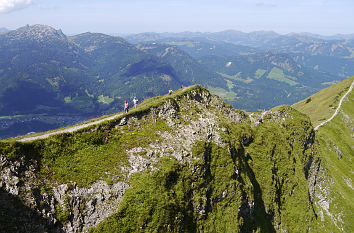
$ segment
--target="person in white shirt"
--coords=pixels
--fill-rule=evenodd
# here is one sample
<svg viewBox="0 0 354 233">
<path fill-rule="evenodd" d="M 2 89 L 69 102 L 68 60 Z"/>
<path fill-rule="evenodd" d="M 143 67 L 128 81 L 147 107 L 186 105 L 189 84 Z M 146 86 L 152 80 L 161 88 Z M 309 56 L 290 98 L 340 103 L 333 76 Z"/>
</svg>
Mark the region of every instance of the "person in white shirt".
<svg viewBox="0 0 354 233">
<path fill-rule="evenodd" d="M 134 108 L 136 108 L 138 103 L 138 100 L 135 96 L 133 100 L 134 106 Z"/>
</svg>

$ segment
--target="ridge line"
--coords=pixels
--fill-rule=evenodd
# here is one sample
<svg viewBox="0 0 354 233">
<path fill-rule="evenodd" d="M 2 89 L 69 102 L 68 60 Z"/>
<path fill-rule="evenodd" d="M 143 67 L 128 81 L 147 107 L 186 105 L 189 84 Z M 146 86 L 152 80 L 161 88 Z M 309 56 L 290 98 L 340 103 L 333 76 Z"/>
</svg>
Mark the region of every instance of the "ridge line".
<svg viewBox="0 0 354 233">
<path fill-rule="evenodd" d="M 86 123 L 81 125 L 73 126 L 69 128 L 63 129 L 58 131 L 52 132 L 37 136 L 23 138 L 16 141 L 18 141 L 23 142 L 36 140 L 39 139 L 45 139 L 49 137 L 50 136 L 65 133 L 69 133 L 77 131 L 84 128 L 88 127 L 92 125 L 98 124 L 104 121 L 112 120 L 117 117 L 123 114 L 121 113 L 114 115 L 109 117 L 92 122 Z"/>
<path fill-rule="evenodd" d="M 75 132 L 81 129 L 86 128 L 90 126 L 98 124 L 102 122 L 112 120 L 119 117 L 125 114 L 121 112 L 112 116 L 97 120 L 92 122 L 84 123 L 79 125 L 73 126 L 52 132 L 51 132 L 36 136 L 31 136 L 19 139 L 15 141 L 24 142 L 33 141 L 39 139 L 45 139 L 53 135 L 56 135 L 64 133 L 70 133 Z M 196 86 L 200 86 L 198 85 L 194 85 L 187 87 L 183 87 L 182 89 L 176 90 L 179 91 L 183 91 L 179 94 L 183 94 L 186 91 L 193 90 Z M 167 93 L 166 95 L 161 97 L 168 97 Z"/>
<path fill-rule="evenodd" d="M 327 120 L 323 122 L 319 125 L 314 128 L 314 129 L 316 132 L 319 128 L 320 127 L 326 124 L 332 120 L 338 113 L 342 104 L 342 103 L 344 99 L 352 90 L 354 86 L 354 81 L 353 81 L 349 89 L 345 94 L 340 100 L 339 104 L 334 114 Z"/>
</svg>

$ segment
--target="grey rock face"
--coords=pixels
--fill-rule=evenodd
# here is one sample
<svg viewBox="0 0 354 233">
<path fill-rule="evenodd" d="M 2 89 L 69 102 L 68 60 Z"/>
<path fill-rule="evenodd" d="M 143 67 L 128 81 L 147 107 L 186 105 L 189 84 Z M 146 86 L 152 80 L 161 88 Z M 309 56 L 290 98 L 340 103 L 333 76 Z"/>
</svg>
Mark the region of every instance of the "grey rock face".
<svg viewBox="0 0 354 233">
<path fill-rule="evenodd" d="M 7 34 L 8 37 L 13 40 L 20 38 L 23 38 L 39 42 L 44 42 L 50 40 L 66 40 L 66 37 L 61 30 L 56 30 L 50 26 L 42 25 L 36 24 L 38 25 L 29 26 L 29 25 L 22 27 L 17 30 L 12 31 Z"/>
<path fill-rule="evenodd" d="M 104 219 L 114 213 L 125 191 L 130 185 L 120 181 L 112 185 L 108 185 L 105 181 L 100 180 L 93 184 L 88 188 L 79 188 L 75 183 L 54 185 L 50 187 L 45 184 L 41 183 L 36 174 L 38 168 L 35 163 L 25 162 L 23 159 L 18 161 L 9 161 L 5 156 L 0 156 L 0 189 L 4 190 L 7 195 L 18 196 L 20 204 L 31 208 L 36 215 L 45 220 L 41 225 L 38 221 L 32 222 L 33 218 L 26 218 L 28 221 L 24 223 L 29 229 L 38 229 L 33 232 L 43 232 L 47 231 L 64 232 L 86 232 L 91 227 L 95 226 Z M 58 223 L 58 216 L 65 214 L 64 224 Z M 0 208 L 11 208 L 5 206 Z"/>
</svg>

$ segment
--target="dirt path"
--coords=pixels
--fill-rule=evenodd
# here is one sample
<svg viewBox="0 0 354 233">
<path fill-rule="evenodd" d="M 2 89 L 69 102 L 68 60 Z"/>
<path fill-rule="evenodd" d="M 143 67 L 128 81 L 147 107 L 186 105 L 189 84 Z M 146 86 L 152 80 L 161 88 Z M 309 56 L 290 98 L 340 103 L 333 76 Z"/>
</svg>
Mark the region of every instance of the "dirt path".
<svg viewBox="0 0 354 233">
<path fill-rule="evenodd" d="M 87 127 L 93 125 L 100 123 L 104 121 L 111 120 L 121 115 L 123 113 L 121 113 L 112 116 L 92 122 L 79 125 L 49 133 L 37 136 L 22 138 L 24 139 L 22 139 L 17 140 L 22 142 L 31 141 L 38 139 L 44 139 L 49 137 L 50 136 L 65 133 L 70 133 Z M 354 86 L 354 81 L 353 81 L 349 89 L 345 94 L 340 100 L 338 107 L 333 115 L 327 120 L 319 125 L 315 127 L 315 130 L 318 130 L 318 128 L 324 125 L 333 119 L 338 113 L 344 99 L 352 90 Z"/>
<path fill-rule="evenodd" d="M 22 139 L 17 140 L 21 142 L 32 141 L 38 139 L 44 139 L 49 137 L 50 136 L 65 133 L 70 133 L 87 127 L 93 125 L 106 121 L 111 120 L 123 114 L 121 113 L 114 115 L 113 116 L 102 119 L 96 121 L 83 124 L 60 130 L 53 132 L 52 132 L 37 136 L 22 138 L 24 139 Z"/>
<path fill-rule="evenodd" d="M 340 100 L 339 104 L 334 114 L 327 120 L 323 122 L 319 125 L 314 128 L 314 130 L 318 130 L 318 128 L 324 125 L 330 121 L 338 114 L 341 107 L 343 101 L 346 97 L 352 90 L 354 86 L 354 81 L 353 81 L 349 89 L 345 94 Z"/>
<path fill-rule="evenodd" d="M 44 139 L 49 137 L 50 136 L 65 133 L 69 133 L 74 132 L 81 129 L 106 121 L 114 119 L 122 115 L 124 113 L 119 113 L 112 116 L 105 118 L 92 122 L 86 123 L 79 125 L 74 126 L 60 130 L 53 132 L 48 133 L 36 136 L 31 136 L 16 140 L 22 142 L 32 141 L 38 139 Z M 189 87 L 183 87 L 182 91 L 186 89 L 191 88 Z"/>
</svg>

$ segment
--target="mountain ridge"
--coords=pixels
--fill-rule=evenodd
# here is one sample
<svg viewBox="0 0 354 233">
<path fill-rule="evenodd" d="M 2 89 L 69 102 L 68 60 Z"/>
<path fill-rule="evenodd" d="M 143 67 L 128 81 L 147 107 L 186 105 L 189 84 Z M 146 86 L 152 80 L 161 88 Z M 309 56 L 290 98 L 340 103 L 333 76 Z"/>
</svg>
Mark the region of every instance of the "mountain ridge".
<svg viewBox="0 0 354 233">
<path fill-rule="evenodd" d="M 97 226 L 96 232 L 109 231 L 115 226 L 115 220 L 114 208 L 108 206 L 104 199 L 112 201 L 121 201 L 122 195 L 98 198 L 94 208 L 100 211 L 104 208 L 109 208 L 105 215 L 97 218 L 96 211 L 84 217 L 80 217 L 90 205 L 84 200 L 90 201 L 91 197 L 87 195 L 85 190 L 92 185 L 98 185 L 94 192 L 104 189 L 104 193 L 108 190 L 104 182 L 98 180 L 100 176 L 108 173 L 90 173 L 94 176 L 82 176 L 90 156 L 85 151 L 86 162 L 73 164 L 65 159 L 66 150 L 58 154 L 55 149 L 57 144 L 65 143 L 72 146 L 72 139 L 81 145 L 79 138 L 86 137 L 90 141 L 83 142 L 82 146 L 93 143 L 102 148 L 109 146 L 118 146 L 115 136 L 119 131 L 123 130 L 121 145 L 123 150 L 119 150 L 119 158 L 123 159 L 128 152 L 127 164 L 121 165 L 132 167 L 127 174 L 124 169 L 120 171 L 110 170 L 107 178 L 112 180 L 117 190 L 124 193 L 131 184 L 133 188 L 139 173 L 144 176 L 147 167 L 161 167 L 156 175 L 164 177 L 161 188 L 157 182 L 155 187 L 148 176 L 145 183 L 151 185 L 154 190 L 160 190 L 161 194 L 157 193 L 146 199 L 147 203 L 151 201 L 161 202 L 163 206 L 167 204 L 161 199 L 154 199 L 169 194 L 171 199 L 176 201 L 176 208 L 182 208 L 182 212 L 188 213 L 188 219 L 178 217 L 174 222 L 170 222 L 170 227 L 178 229 L 178 221 L 185 226 L 185 230 L 190 231 L 200 228 L 204 225 L 204 229 L 211 231 L 216 228 L 230 229 L 222 222 L 216 221 L 216 225 L 211 223 L 214 213 L 209 205 L 208 200 L 215 206 L 213 211 L 222 210 L 223 202 L 228 202 L 232 200 L 238 212 L 235 217 L 243 219 L 245 223 L 232 222 L 233 226 L 238 228 L 242 231 L 248 229 L 260 229 L 271 232 L 273 228 L 278 228 L 280 223 L 272 224 L 272 215 L 284 218 L 284 224 L 292 230 L 293 225 L 287 220 L 287 215 L 278 215 L 278 204 L 272 204 L 273 196 L 272 192 L 260 199 L 257 193 L 261 192 L 261 187 L 270 181 L 257 181 L 260 177 L 258 168 L 248 164 L 247 157 L 251 155 L 254 161 L 261 159 L 258 145 L 261 136 L 250 131 L 250 124 L 259 125 L 261 121 L 255 118 L 251 121 L 243 111 L 235 110 L 228 106 L 216 96 L 212 96 L 206 89 L 196 86 L 164 97 L 151 100 L 153 104 L 142 111 L 137 110 L 119 118 L 69 134 L 54 135 L 47 139 L 42 139 L 27 143 L 1 144 L 2 161 L 6 161 L 2 170 L 6 172 L 8 166 L 18 159 L 23 158 L 31 164 L 33 159 L 49 170 L 54 169 L 53 175 L 47 176 L 48 184 L 54 181 L 53 193 L 41 192 L 49 198 L 40 195 L 43 199 L 42 204 L 44 209 L 47 209 L 46 215 L 59 220 L 61 224 L 50 223 L 48 227 L 70 231 L 77 229 L 88 230 L 88 227 Z M 289 107 L 285 106 L 263 118 L 263 122 L 258 129 L 262 132 L 264 124 L 272 128 L 274 122 L 281 122 L 284 116 L 287 120 L 284 124 L 284 129 L 279 131 L 280 135 L 287 134 L 286 127 L 292 127 L 291 123 L 310 125 L 307 118 Z M 142 228 L 152 229 L 156 218 L 172 215 L 176 214 L 168 208 L 166 214 L 161 215 L 161 211 L 152 205 L 150 209 L 151 214 L 151 223 Z M 186 189 L 186 196 L 174 196 L 169 187 L 173 188 L 178 193 L 182 192 L 179 187 L 192 187 L 196 185 L 195 193 L 204 199 L 199 200 L 189 195 Z M 149 144 L 157 146 L 157 150 L 147 147 L 147 153 L 152 153 L 150 158 L 139 160 L 140 148 L 144 145 L 148 146 Z M 82 211 L 78 211 L 73 218 L 71 209 L 76 200 L 79 196 L 83 198 L 81 204 Z M 4 188 L 14 195 L 21 193 L 24 187 L 14 183 L 10 189 Z M 311 126 L 299 136 L 300 143 L 310 136 Z M 109 140 L 103 144 L 90 136 L 102 134 Z M 138 216 L 144 216 L 150 219 L 150 215 L 145 215 L 138 206 L 131 206 L 131 210 L 137 211 Z M 25 180 L 33 185 L 41 177 L 36 172 L 36 166 L 33 163 L 35 180 Z M 212 196 L 208 195 L 207 187 L 203 188 L 206 182 L 213 182 Z M 129 223 L 117 226 L 126 229 L 134 231 L 135 227 Z M 188 163 L 195 169 L 194 179 L 189 174 Z M 24 178 L 19 174 L 11 174 L 7 179 Z M 193 202 L 192 206 L 183 207 L 184 199 Z M 56 156 L 55 166 L 50 165 L 50 156 Z M 279 166 L 286 173 L 291 171 L 291 167 Z M 131 183 L 126 183 L 124 174 L 132 177 Z M 47 154 L 42 160 L 38 155 L 48 149 Z M 242 183 L 255 187 L 255 194 Z M 243 195 L 242 199 L 232 197 L 231 192 L 236 192 L 237 196 Z M 73 186 L 63 185 L 70 180 L 75 180 Z M 292 156 L 301 156 L 303 152 L 296 150 Z M 45 207 L 52 201 L 49 200 L 54 200 L 55 206 L 49 208 Z M 134 127 L 137 138 L 128 132 Z M 187 183 L 183 186 L 183 180 L 180 180 L 184 173 Z M 126 200 L 129 200 L 129 192 L 134 192 L 134 188 L 127 191 Z M 150 191 L 144 187 L 144 191 L 138 191 L 143 195 Z M 108 215 L 112 215 L 108 220 L 107 225 L 103 220 Z M 70 171 L 74 165 L 79 173 L 75 175 L 75 171 Z M 19 164 L 25 170 L 29 169 L 26 164 Z M 228 181 L 237 184 L 237 186 L 228 186 Z M 87 149 L 82 148 L 72 154 L 76 157 L 81 149 Z M 220 167 L 227 166 L 225 170 L 214 169 Z M 216 186 L 224 181 L 226 186 Z M 26 197 L 31 201 L 34 197 L 30 195 Z M 99 162 L 110 161 L 109 157 Z M 305 178 L 302 174 L 301 182 L 305 182 Z M 127 215 L 134 222 L 134 216 Z M 167 229 L 163 224 L 158 227 Z M 297 166 L 302 166 L 302 162 L 298 162 Z M 208 175 L 208 168 L 213 175 Z M 135 195 L 130 198 L 141 198 Z M 307 207 L 305 212 L 311 213 Z M 94 225 L 86 223 L 94 221 Z M 59 193 L 67 193 L 66 197 L 61 194 Z M 277 163 L 281 161 L 274 157 Z M 291 185 L 285 188 L 291 190 Z M 43 209 L 38 204 L 36 208 Z M 254 208 L 254 214 L 249 210 Z M 127 204 L 121 203 L 122 208 Z M 188 185 L 189 181 L 195 185 Z M 221 117 L 219 122 L 216 117 Z M 267 175 L 271 175 L 271 169 Z M 45 228 L 45 225 L 37 225 Z M 277 150 L 276 155 L 281 152 Z M 138 200 L 133 202 L 139 204 Z M 260 220 L 256 222 L 253 218 Z M 232 152 L 227 152 L 229 148 Z M 302 203 L 297 204 L 307 206 Z"/>
<path fill-rule="evenodd" d="M 0 34 L 9 32 L 10 30 L 4 27 L 1 27 L 0 30 Z"/>
<path fill-rule="evenodd" d="M 0 91 L 5 99 L 4 92 L 8 86 L 17 86 L 11 82 L 30 82 L 55 93 L 61 103 L 56 105 L 64 112 L 71 108 L 77 108 L 76 111 L 91 112 L 97 111 L 101 108 L 106 109 L 110 107 L 116 108 L 118 103 L 108 106 L 101 103 L 99 97 L 100 93 L 106 99 L 119 97 L 116 89 L 121 89 L 123 80 L 117 83 L 116 79 L 128 71 L 130 65 L 139 62 L 152 62 L 152 70 L 141 74 L 150 77 L 164 74 L 154 68 L 160 66 L 169 66 L 156 57 L 149 55 L 138 49 L 121 38 L 100 34 L 82 34 L 75 37 L 67 37 L 60 31 L 47 26 L 39 25 L 33 26 L 26 26 L 3 35 L 0 38 L 0 49 L 4 55 L 0 65 L 2 71 L 0 79 L 4 85 Z M 127 92 L 120 91 L 121 98 L 127 98 Z M 171 85 L 176 88 L 181 83 L 177 80 Z M 147 96 L 160 94 L 160 91 L 155 90 Z M 98 92 L 97 97 L 86 93 Z M 8 115 L 15 114 L 12 112 L 4 112 Z M 163 91 L 167 91 L 171 87 L 166 87 Z M 27 59 L 28 55 L 34 59 Z M 143 92 L 141 98 L 146 97 Z M 94 51 L 92 46 L 97 46 Z M 4 103 L 11 99 L 7 98 Z M 16 74 L 11 70 L 16 70 Z M 15 107 L 16 103 L 11 105 Z M 165 81 L 161 83 L 169 83 Z M 15 57 L 16 59 L 11 61 Z"/>
<path fill-rule="evenodd" d="M 25 143 L 10 141 L 0 141 L 1 166 L 3 170 L 0 195 L 19 196 L 20 207 L 30 205 L 34 213 L 42 213 L 48 225 L 32 218 L 24 218 L 19 215 L 11 220 L 0 208 L 0 213 L 8 222 L 0 226 L 11 226 L 18 230 L 23 226 L 56 231 L 64 230 L 70 232 L 77 230 L 99 232 L 125 231 L 182 229 L 189 232 L 200 230 L 208 232 L 235 230 L 239 232 L 257 231 L 270 232 L 284 230 L 300 232 L 334 232 L 349 231 L 352 227 L 348 209 L 340 211 L 325 206 L 342 199 L 322 192 L 332 182 L 322 182 L 332 177 L 325 154 L 321 153 L 323 142 L 317 143 L 319 135 L 323 141 L 322 126 L 319 131 L 320 135 L 315 132 L 309 117 L 288 106 L 280 106 L 264 113 L 249 114 L 232 108 L 200 86 L 192 86 L 162 97 L 151 98 L 129 113 L 112 120 L 71 133 L 55 135 L 48 138 Z M 341 156 L 347 160 L 350 155 L 340 144 Z M 26 187 L 37 190 L 36 195 L 25 191 Z M 330 123 L 323 128 L 340 129 Z M 17 221 L 22 221 L 23 225 L 10 225 Z M 9 201 L 2 208 L 12 208 Z M 345 102 L 346 112 L 351 102 Z M 118 209 L 109 203 L 119 203 Z M 302 224 L 298 224 L 294 219 L 301 220 Z M 42 167 L 40 174 L 37 167 Z"/>
<path fill-rule="evenodd" d="M 353 215 L 350 213 L 353 208 L 353 187 L 352 183 L 354 178 L 352 173 L 353 167 L 352 159 L 354 155 L 353 151 L 353 124 L 354 114 L 353 109 L 354 95 L 353 91 L 349 91 L 353 84 L 354 76 L 329 87 L 310 97 L 294 105 L 295 108 L 304 113 L 306 113 L 317 126 L 331 118 L 331 120 L 324 125 L 318 128 L 316 135 L 317 141 L 320 146 L 319 151 L 321 155 L 321 166 L 318 167 L 317 173 L 320 178 L 313 181 L 318 183 L 318 188 L 312 194 L 312 198 L 321 209 L 319 216 L 322 222 L 332 222 L 328 226 L 328 231 L 351 232 L 354 226 L 349 223 L 353 222 Z M 340 108 L 339 103 L 343 103 Z M 310 106 L 313 110 L 309 111 Z M 337 111 L 337 115 L 333 114 Z"/>
<path fill-rule="evenodd" d="M 348 43 L 348 41 L 352 41 L 354 38 L 352 34 L 341 35 L 325 36 L 315 34 L 307 33 L 297 33 L 279 34 L 272 31 L 256 31 L 247 33 L 235 30 L 227 30 L 218 32 L 195 33 L 191 32 L 173 33 L 144 33 L 134 34 L 126 36 L 126 38 L 134 43 L 163 40 L 169 38 L 187 38 L 191 39 L 196 38 L 203 38 L 226 42 L 241 45 L 255 47 L 260 48 L 265 47 L 267 50 L 276 48 L 277 49 L 281 48 L 279 45 L 283 47 L 290 41 L 296 41 L 299 43 L 309 43 L 310 45 L 314 42 L 318 44 L 326 42 L 330 44 L 334 44 L 338 42 L 344 43 Z M 273 47 L 278 43 L 278 47 Z"/>
<path fill-rule="evenodd" d="M 86 33 L 74 36 L 66 36 L 59 30 L 43 25 L 32 25 L 0 35 L 0 51 L 2 55 L 0 62 L 0 126 L 0 138 L 55 128 L 67 124 L 61 117 L 71 118 L 81 117 L 85 119 L 99 115 L 113 113 L 122 109 L 124 100 L 131 100 L 135 95 L 139 100 L 167 93 L 169 89 L 177 90 L 183 85 L 200 84 L 219 95 L 235 107 L 251 111 L 257 111 L 283 104 L 292 104 L 339 80 L 343 79 L 352 72 L 351 59 L 316 55 L 266 52 L 258 49 L 224 42 L 209 38 L 194 37 L 192 41 L 183 37 L 178 40 L 170 39 L 161 40 L 162 44 L 153 42 L 147 47 L 132 44 L 122 38 L 96 33 Z M 264 33 L 273 38 L 274 34 L 266 32 L 256 32 L 253 40 L 260 40 Z M 31 120 L 33 115 L 41 120 Z M 332 65 L 326 69 L 327 63 Z M 7 120 L 1 120 L 5 116 Z"/>
<path fill-rule="evenodd" d="M 294 104 L 293 107 L 298 110 L 310 116 L 311 120 L 316 127 L 321 124 L 325 120 L 327 120 L 334 114 L 336 109 L 338 109 L 338 106 L 340 99 L 343 99 L 343 94 L 349 92 L 351 84 L 354 80 L 354 77 L 351 77 L 333 85 L 299 102 Z"/>
</svg>

